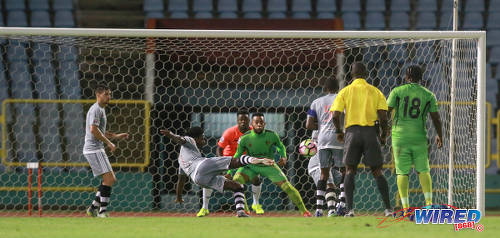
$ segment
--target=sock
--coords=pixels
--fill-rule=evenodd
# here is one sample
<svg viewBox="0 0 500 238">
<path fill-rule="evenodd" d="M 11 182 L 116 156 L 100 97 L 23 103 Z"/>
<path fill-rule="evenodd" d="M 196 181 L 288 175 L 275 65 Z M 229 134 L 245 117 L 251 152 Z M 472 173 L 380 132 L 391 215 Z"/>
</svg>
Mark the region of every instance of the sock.
<svg viewBox="0 0 500 238">
<path fill-rule="evenodd" d="M 322 211 L 324 206 L 325 200 L 326 181 L 324 180 L 319 180 L 317 184 L 316 197 L 316 209 L 317 211 L 321 210 Z"/>
<path fill-rule="evenodd" d="M 408 179 L 408 175 L 397 175 L 397 184 L 401 201 L 403 208 L 405 209 L 409 208 L 409 203 L 408 190 L 409 184 Z"/>
<path fill-rule="evenodd" d="M 384 202 L 386 210 L 387 209 L 392 209 L 390 204 L 389 193 L 388 183 L 383 175 L 380 175 L 375 178 L 377 185 L 379 191 L 382 197 L 383 202 Z"/>
<path fill-rule="evenodd" d="M 345 175 L 342 175 L 339 187 L 340 191 L 339 198 L 339 203 L 338 205 L 345 207 L 346 202 L 346 198 L 344 186 Z"/>
<path fill-rule="evenodd" d="M 244 184 L 246 184 L 245 178 L 239 173 L 236 173 L 233 177 L 233 181 L 235 181 L 243 185 Z M 244 210 L 248 212 L 249 212 L 249 208 L 248 207 L 247 202 L 244 196 L 243 189 L 242 191 L 243 196 Z"/>
<path fill-rule="evenodd" d="M 302 214 L 308 210 L 305 207 L 304 203 L 300 194 L 290 183 L 290 182 L 286 181 L 288 182 L 283 183 L 280 187 L 288 196 L 297 207 Z"/>
<path fill-rule="evenodd" d="M 432 205 L 432 180 L 429 172 L 425 172 L 423 173 L 419 173 L 419 178 L 420 182 L 424 195 L 426 203 L 426 205 Z"/>
<path fill-rule="evenodd" d="M 252 185 L 253 202 L 253 204 L 260 204 L 259 201 L 259 200 L 261 193 L 262 184 L 258 184 L 260 185 Z"/>
<path fill-rule="evenodd" d="M 242 211 L 243 211 L 245 207 L 244 202 L 244 194 L 241 192 L 239 191 L 234 193 L 234 197 L 235 201 L 236 209 L 237 212 Z"/>
<path fill-rule="evenodd" d="M 327 188 L 326 192 L 326 196 L 325 196 L 327 203 L 327 207 L 330 213 L 335 211 L 336 201 L 336 196 L 333 188 Z"/>
<path fill-rule="evenodd" d="M 96 209 L 100 207 L 100 199 L 101 201 L 100 191 L 98 190 L 96 194 L 96 196 L 91 205 L 92 210 L 93 209 Z"/>
<path fill-rule="evenodd" d="M 354 181 L 355 175 L 354 173 L 347 173 L 345 176 L 344 185 L 345 183 L 345 197 L 347 210 L 349 210 L 349 211 L 353 209 L 353 194 L 355 187 Z"/>
<path fill-rule="evenodd" d="M 207 209 L 208 211 L 208 206 L 211 195 L 213 191 L 212 189 L 207 188 L 203 188 L 203 203 L 202 207 L 203 209 Z"/>
<path fill-rule="evenodd" d="M 109 186 L 104 185 L 100 185 L 99 189 L 100 191 L 101 197 L 100 202 L 101 204 L 99 212 L 100 214 L 106 212 L 106 210 L 110 200 L 111 190 L 112 188 Z"/>
</svg>

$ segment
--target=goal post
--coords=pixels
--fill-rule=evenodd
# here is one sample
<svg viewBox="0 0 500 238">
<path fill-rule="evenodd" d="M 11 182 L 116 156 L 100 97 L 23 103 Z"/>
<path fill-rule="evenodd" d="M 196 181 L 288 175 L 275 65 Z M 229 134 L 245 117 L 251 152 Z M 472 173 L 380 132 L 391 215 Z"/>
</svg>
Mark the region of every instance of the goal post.
<svg viewBox="0 0 500 238">
<path fill-rule="evenodd" d="M 284 169 L 288 179 L 297 187 L 310 209 L 314 198 L 312 181 L 307 174 L 307 159 L 299 156 L 296 149 L 299 142 L 311 135 L 303 125 L 311 101 L 322 95 L 321 80 L 330 77 L 349 82 L 349 66 L 355 61 L 363 61 L 370 71 L 369 82 L 380 89 L 386 97 L 393 88 L 402 84 L 404 69 L 414 63 L 425 68 L 424 85 L 437 95 L 444 131 L 444 147 L 440 150 L 430 146 L 430 161 L 436 203 L 452 202 L 454 206 L 484 210 L 486 143 L 486 33 L 481 31 L 320 31 L 187 30 L 42 28 L 0 28 L 0 43 L 3 62 L 0 66 L 0 101 L 17 100 L 31 102 L 31 106 L 5 105 L 1 111 L 2 149 L 1 177 L 17 179 L 24 170 L 5 168 L 18 165 L 9 163 L 46 162 L 46 152 L 61 151 L 61 156 L 51 160 L 53 167 L 44 165 L 44 175 L 60 179 L 82 173 L 88 182 L 88 170 L 66 168 L 56 160 L 84 162 L 75 145 L 82 133 L 68 134 L 69 129 L 84 128 L 84 107 L 69 106 L 65 103 L 49 106 L 39 100 L 93 100 L 93 86 L 97 83 L 111 83 L 114 100 L 139 101 L 149 113 L 142 113 L 116 105 L 106 110 L 113 120 L 108 122 L 108 128 L 126 130 L 139 143 L 123 142 L 117 146 L 122 151 L 112 159 L 121 162 L 113 169 L 133 181 L 119 181 L 117 186 L 125 186 L 112 199 L 110 210 L 129 212 L 138 211 L 193 212 L 199 208 L 200 188 L 193 184 L 186 188 L 186 203 L 182 206 L 172 203 L 177 171 L 176 161 L 179 148 L 158 135 L 157 130 L 165 127 L 182 134 L 185 128 L 195 125 L 203 126 L 208 139 L 208 146 L 202 150 L 206 156 L 214 156 L 217 141 L 225 128 L 236 125 L 235 112 L 241 108 L 265 113 L 268 128 L 276 131 L 284 142 L 289 156 L 288 167 Z M 364 204 L 357 202 L 356 209 L 370 214 L 379 211 L 381 206 L 375 184 L 366 171 L 362 170 L 357 179 L 355 201 L 370 201 Z M 22 183 L 6 183 L 0 180 L 0 212 L 22 212 L 25 206 L 15 201 L 23 201 Z M 261 199 L 265 210 L 294 210 L 293 205 L 274 185 L 265 182 Z M 63 204 L 49 208 L 57 212 L 64 206 L 82 209 L 74 204 L 94 196 L 86 189 L 81 191 L 69 190 Z M 397 192 L 390 147 L 384 147 L 384 170 L 393 193 Z M 215 210 L 227 211 L 228 196 L 218 194 L 211 200 Z M 126 157 L 139 146 L 146 146 L 144 158 Z M 452 53 L 456 53 L 456 82 L 452 83 Z M 52 110 L 56 111 L 57 122 L 48 122 L 43 119 Z M 57 139 L 46 135 L 46 128 L 54 128 Z M 419 193 L 411 193 L 412 203 L 419 204 Z M 133 126 L 138 122 L 144 123 L 146 130 L 142 131 Z M 428 136 L 436 135 L 431 125 L 427 121 Z M 64 187 L 80 187 L 92 185 L 66 183 Z M 145 171 L 133 169 L 130 164 L 141 164 Z M 456 41 L 456 52 L 452 52 L 452 41 Z M 412 192 L 419 184 L 410 182 Z M 132 201 L 120 203 L 123 198 Z M 454 89 L 455 99 L 450 97 Z M 17 187 L 9 192 L 9 186 Z"/>
</svg>

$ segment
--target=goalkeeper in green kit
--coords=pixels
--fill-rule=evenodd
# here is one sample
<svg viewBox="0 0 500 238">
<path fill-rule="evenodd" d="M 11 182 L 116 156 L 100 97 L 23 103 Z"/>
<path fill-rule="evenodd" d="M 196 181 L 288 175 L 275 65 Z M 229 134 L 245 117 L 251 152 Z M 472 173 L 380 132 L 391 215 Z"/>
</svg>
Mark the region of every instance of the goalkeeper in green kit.
<svg viewBox="0 0 500 238">
<path fill-rule="evenodd" d="M 265 158 L 273 159 L 275 146 L 280 155 L 279 166 L 284 166 L 286 163 L 286 150 L 277 133 L 265 129 L 265 121 L 263 113 L 254 113 L 252 116 L 252 124 L 253 130 L 246 132 L 239 140 L 239 144 L 236 152 L 233 158 L 238 158 L 245 153 L 249 156 L 255 156 Z M 306 209 L 304 203 L 300 194 L 287 179 L 285 175 L 275 163 L 274 166 L 257 166 L 251 165 L 239 168 L 233 178 L 233 180 L 243 184 L 252 181 L 255 176 L 260 175 L 269 179 L 283 190 L 297 207 L 304 217 L 311 217 L 311 213 Z"/>
<path fill-rule="evenodd" d="M 409 207 L 408 189 L 409 185 L 408 178 L 412 165 L 415 164 L 415 169 L 419 176 L 420 183 L 424 194 L 426 206 L 432 204 L 432 180 L 430 174 L 428 146 L 427 138 L 426 123 L 427 114 L 429 113 L 437 133 L 436 144 L 438 148 L 442 148 L 442 126 L 438 110 L 436 97 L 432 92 L 419 84 L 422 78 L 423 73 L 421 67 L 413 65 L 406 70 L 405 80 L 407 84 L 394 88 L 389 95 L 388 101 L 389 113 L 394 110 L 392 118 L 392 144 L 397 177 L 397 184 L 403 208 L 406 214 Z"/>
</svg>

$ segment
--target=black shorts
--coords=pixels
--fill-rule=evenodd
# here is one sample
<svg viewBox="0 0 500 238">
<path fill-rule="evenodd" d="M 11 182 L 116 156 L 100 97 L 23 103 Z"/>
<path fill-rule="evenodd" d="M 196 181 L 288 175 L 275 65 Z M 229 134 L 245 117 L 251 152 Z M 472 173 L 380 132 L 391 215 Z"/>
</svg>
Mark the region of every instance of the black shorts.
<svg viewBox="0 0 500 238">
<path fill-rule="evenodd" d="M 346 129 L 344 141 L 344 148 L 343 161 L 346 166 L 356 166 L 360 163 L 362 154 L 364 156 L 363 160 L 363 164 L 370 167 L 375 167 L 383 165 L 383 158 L 381 149 L 381 145 L 377 134 L 375 126 L 351 126 Z"/>
</svg>

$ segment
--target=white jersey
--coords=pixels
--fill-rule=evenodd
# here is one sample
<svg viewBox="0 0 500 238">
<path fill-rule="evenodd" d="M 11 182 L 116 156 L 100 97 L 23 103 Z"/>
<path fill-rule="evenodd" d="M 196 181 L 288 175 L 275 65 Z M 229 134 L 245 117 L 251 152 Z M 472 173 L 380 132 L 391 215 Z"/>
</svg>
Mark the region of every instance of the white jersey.
<svg viewBox="0 0 500 238">
<path fill-rule="evenodd" d="M 205 160 L 197 146 L 195 141 L 192 137 L 184 136 L 183 138 L 186 142 L 186 143 L 182 145 L 180 151 L 179 155 L 178 160 L 179 165 L 183 172 L 190 177 L 195 172 L 197 165 L 201 162 Z"/>
<path fill-rule="evenodd" d="M 309 110 L 308 111 L 308 117 L 313 117 L 317 119 L 318 125 L 318 131 L 319 131 L 317 143 L 318 149 L 324 149 L 328 148 L 337 149 L 343 149 L 343 145 L 339 143 L 336 139 L 335 127 L 333 123 L 333 113 L 329 110 L 335 99 L 338 94 L 328 94 L 313 101 Z"/>
<path fill-rule="evenodd" d="M 94 137 L 90 130 L 91 126 L 93 125 L 98 127 L 100 131 L 104 134 L 106 131 L 106 125 L 107 121 L 106 114 L 104 108 L 100 107 L 96 101 L 89 109 L 86 116 L 86 124 L 85 131 L 86 129 L 85 140 L 83 150 L 83 154 L 93 153 L 103 150 L 104 146 L 103 142 Z"/>
</svg>

